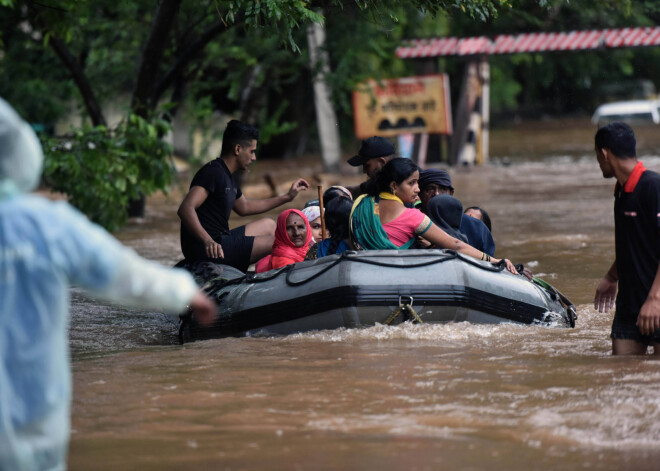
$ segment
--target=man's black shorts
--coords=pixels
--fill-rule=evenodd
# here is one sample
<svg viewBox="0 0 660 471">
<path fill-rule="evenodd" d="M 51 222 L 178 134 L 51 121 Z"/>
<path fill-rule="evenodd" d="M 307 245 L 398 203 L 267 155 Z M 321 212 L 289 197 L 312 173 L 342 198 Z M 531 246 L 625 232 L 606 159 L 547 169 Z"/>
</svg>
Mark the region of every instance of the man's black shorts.
<svg viewBox="0 0 660 471">
<path fill-rule="evenodd" d="M 648 346 L 654 343 L 660 344 L 660 329 L 656 330 L 652 335 L 642 335 L 636 324 L 637 319 L 637 315 L 623 314 L 618 311 L 615 314 L 612 326 L 611 335 L 612 339 L 632 340 Z"/>
<path fill-rule="evenodd" d="M 224 255 L 224 258 L 218 258 L 214 259 L 207 256 L 205 246 L 200 242 L 190 246 L 184 255 L 188 261 L 199 260 L 210 260 L 218 263 L 232 266 L 244 272 L 247 271 L 250 264 L 250 258 L 254 242 L 254 236 L 245 236 L 245 226 L 240 226 L 230 231 L 228 234 L 221 236 L 221 239 L 215 241 L 221 244 Z"/>
</svg>

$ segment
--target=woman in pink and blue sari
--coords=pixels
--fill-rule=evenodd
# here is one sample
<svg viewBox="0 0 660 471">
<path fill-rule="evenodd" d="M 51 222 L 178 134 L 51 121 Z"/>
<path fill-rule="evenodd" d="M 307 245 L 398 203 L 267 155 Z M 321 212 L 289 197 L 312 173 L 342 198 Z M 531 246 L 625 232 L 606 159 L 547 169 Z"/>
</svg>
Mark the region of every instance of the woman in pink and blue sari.
<svg viewBox="0 0 660 471">
<path fill-rule="evenodd" d="M 466 243 L 449 235 L 431 222 L 429 218 L 416 208 L 407 208 L 404 203 L 411 204 L 416 201 L 419 193 L 418 181 L 419 177 L 419 169 L 410 159 L 396 158 L 386 164 L 375 179 L 369 181 L 367 194 L 360 196 L 354 203 L 350 220 L 351 238 L 354 246 L 359 249 L 383 250 L 390 249 L 407 249 L 411 247 L 418 236 L 423 238 L 440 248 L 450 249 L 477 259 L 498 263 L 500 260 L 483 253 Z M 509 260 L 505 259 L 507 270 L 517 275 L 515 267 Z"/>
</svg>

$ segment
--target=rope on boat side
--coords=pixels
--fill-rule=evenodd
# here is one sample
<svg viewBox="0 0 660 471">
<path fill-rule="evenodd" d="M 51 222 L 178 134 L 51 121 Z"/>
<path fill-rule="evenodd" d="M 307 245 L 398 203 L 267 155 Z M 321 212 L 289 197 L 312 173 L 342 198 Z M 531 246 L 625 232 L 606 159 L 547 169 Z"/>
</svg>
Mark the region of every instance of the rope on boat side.
<svg viewBox="0 0 660 471">
<path fill-rule="evenodd" d="M 504 259 L 496 264 L 490 264 L 484 265 L 479 261 L 468 256 L 463 255 L 453 250 L 446 249 L 444 255 L 431 258 L 423 262 L 404 265 L 357 257 L 357 252 L 353 251 L 348 251 L 343 253 L 335 260 L 322 269 L 305 279 L 294 281 L 291 276 L 297 271 L 296 264 L 286 266 L 276 273 L 273 277 L 278 275 L 282 271 L 286 271 L 286 283 L 291 286 L 299 286 L 315 279 L 335 266 L 343 260 L 359 263 L 367 264 L 381 267 L 406 269 L 423 267 L 442 263 L 457 258 L 469 264 L 486 271 L 497 272 L 505 271 L 506 265 Z M 249 282 L 267 281 L 267 279 L 250 278 Z"/>
</svg>

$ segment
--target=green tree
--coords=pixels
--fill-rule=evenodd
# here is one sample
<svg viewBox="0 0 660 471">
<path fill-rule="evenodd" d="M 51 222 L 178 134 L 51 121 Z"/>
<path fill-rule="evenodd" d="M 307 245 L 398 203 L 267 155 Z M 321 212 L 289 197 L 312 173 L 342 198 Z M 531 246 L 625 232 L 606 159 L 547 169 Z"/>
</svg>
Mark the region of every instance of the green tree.
<svg viewBox="0 0 660 471">
<path fill-rule="evenodd" d="M 234 113 L 259 125 L 266 138 L 291 130 L 295 125 L 286 119 L 291 109 L 302 109 L 300 97 L 280 98 L 309 76 L 304 55 L 304 28 L 311 22 L 331 22 L 340 30 L 342 18 L 355 25 L 357 31 L 377 31 L 385 34 L 376 39 L 350 43 L 350 35 L 343 39 L 348 55 L 333 54 L 337 68 L 333 77 L 337 102 L 346 108 L 346 89 L 366 75 L 369 67 L 348 68 L 356 64 L 383 65 L 394 41 L 400 39 L 398 33 L 389 34 L 411 12 L 456 15 L 485 20 L 510 5 L 508 0 L 379 0 L 319 0 L 307 2 L 296 0 L 207 0 L 201 1 L 161 0 L 157 3 L 145 0 L 49 0 L 37 2 L 29 0 L 0 0 L 0 25 L 1 69 L 0 92 L 31 122 L 51 121 L 65 112 L 70 98 L 77 98 L 84 124 L 58 142 L 47 141 L 45 148 L 47 158 L 46 175 L 53 186 L 65 192 L 94 219 L 113 229 L 124 221 L 117 209 L 108 220 L 103 215 L 109 204 L 121 204 L 124 198 L 166 188 L 170 179 L 167 152 L 163 152 L 162 140 L 168 129 L 160 118 L 174 115 L 185 101 L 201 104 L 192 108 L 199 117 L 224 102 L 223 112 Z M 124 94 L 130 97 L 119 124 L 109 123 L 103 105 Z M 98 172 L 98 178 L 89 182 L 93 201 L 86 205 L 77 194 L 86 179 Z M 142 170 L 122 180 L 122 173 L 137 168 Z M 213 100 L 206 100 L 206 93 L 212 94 Z M 361 61 L 360 55 L 372 58 Z"/>
<path fill-rule="evenodd" d="M 660 48 L 516 54 L 490 58 L 492 78 L 491 84 L 492 110 L 495 115 L 513 113 L 530 116 L 591 113 L 597 104 L 608 99 L 608 90 L 612 84 L 622 84 L 639 79 L 650 79 L 660 88 Z M 548 32 L 645 26 L 656 26 L 660 18 L 660 5 L 656 2 L 648 1 L 634 2 L 619 0 L 600 0 L 593 2 L 570 2 L 562 0 L 550 0 L 542 4 L 528 0 L 513 1 L 512 8 L 504 10 L 495 18 L 491 18 L 479 25 L 458 16 L 450 24 L 449 35 L 462 37 L 483 35 L 493 37 L 499 34 L 512 34 L 532 32 Z M 457 74 L 461 63 L 457 58 L 445 61 L 448 70 Z"/>
</svg>

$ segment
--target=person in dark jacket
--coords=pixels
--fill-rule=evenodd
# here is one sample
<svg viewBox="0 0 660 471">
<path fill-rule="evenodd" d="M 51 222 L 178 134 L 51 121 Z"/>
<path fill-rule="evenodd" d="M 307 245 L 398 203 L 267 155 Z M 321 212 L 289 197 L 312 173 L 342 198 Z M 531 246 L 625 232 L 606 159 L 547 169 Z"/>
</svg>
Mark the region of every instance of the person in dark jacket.
<svg viewBox="0 0 660 471">
<path fill-rule="evenodd" d="M 439 169 L 425 169 L 420 172 L 419 184 L 420 194 L 420 210 L 426 214 L 428 210 L 428 205 L 432 198 L 438 195 L 445 195 L 454 196 L 454 189 L 449 174 L 445 170 Z M 495 254 L 495 243 L 491 233 L 483 222 L 466 214 L 462 214 L 461 221 L 460 232 L 466 236 L 469 244 L 491 256 Z"/>
</svg>

